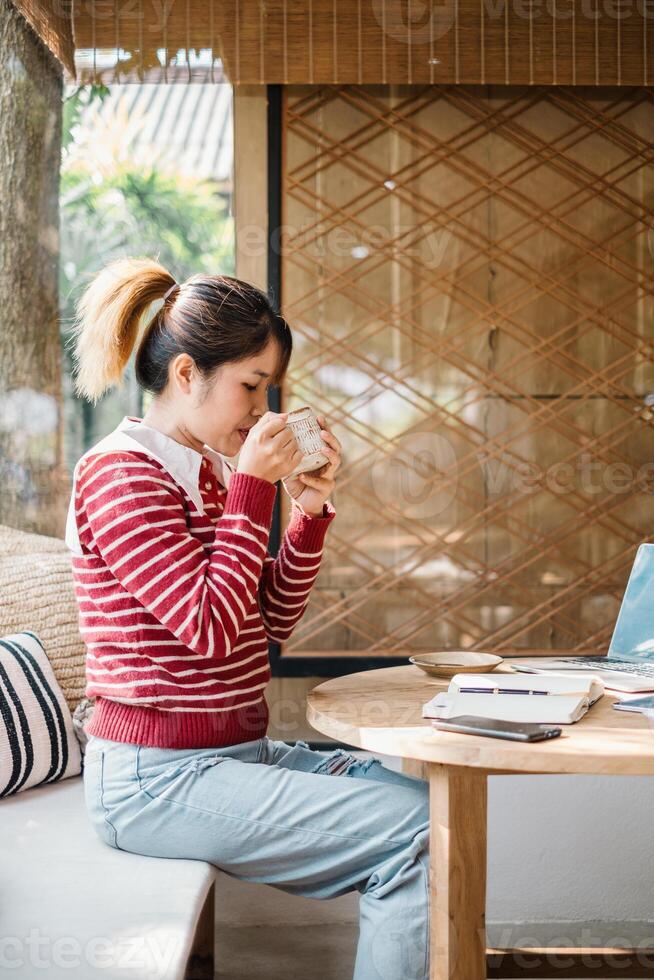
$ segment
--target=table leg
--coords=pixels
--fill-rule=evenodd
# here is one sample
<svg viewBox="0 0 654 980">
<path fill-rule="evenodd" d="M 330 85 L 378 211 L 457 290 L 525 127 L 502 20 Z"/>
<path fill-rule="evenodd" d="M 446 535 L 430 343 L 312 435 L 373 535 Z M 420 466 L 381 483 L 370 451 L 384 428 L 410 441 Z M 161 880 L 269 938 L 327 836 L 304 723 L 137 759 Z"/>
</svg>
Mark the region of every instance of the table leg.
<svg viewBox="0 0 654 980">
<path fill-rule="evenodd" d="M 429 763 L 430 801 L 430 980 L 486 980 L 486 944 L 485 921 L 487 835 L 487 776 L 483 770 Z"/>
<path fill-rule="evenodd" d="M 404 757 L 402 760 L 402 772 L 420 778 L 428 780 L 428 763 L 420 760 Z"/>
</svg>

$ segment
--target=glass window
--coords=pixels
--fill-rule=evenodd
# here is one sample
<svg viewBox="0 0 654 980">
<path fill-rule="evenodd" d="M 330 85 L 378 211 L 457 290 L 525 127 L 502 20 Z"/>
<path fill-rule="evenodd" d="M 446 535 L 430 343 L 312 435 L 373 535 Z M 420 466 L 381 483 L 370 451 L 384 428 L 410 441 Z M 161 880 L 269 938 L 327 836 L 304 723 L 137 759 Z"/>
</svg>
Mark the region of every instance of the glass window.
<svg viewBox="0 0 654 980">
<path fill-rule="evenodd" d="M 150 397 L 139 390 L 134 373 L 134 352 L 126 369 L 124 385 L 107 392 L 95 405 L 77 397 L 72 385 L 74 367 L 70 334 L 77 299 L 92 276 L 115 257 L 131 255 L 156 257 L 180 282 L 198 272 L 234 274 L 233 178 L 233 130 L 232 89 L 229 84 L 144 84 L 68 86 L 65 103 L 60 202 L 61 224 L 60 290 L 66 461 L 71 479 L 74 465 L 83 452 L 115 427 L 125 415 L 143 416 Z"/>
</svg>

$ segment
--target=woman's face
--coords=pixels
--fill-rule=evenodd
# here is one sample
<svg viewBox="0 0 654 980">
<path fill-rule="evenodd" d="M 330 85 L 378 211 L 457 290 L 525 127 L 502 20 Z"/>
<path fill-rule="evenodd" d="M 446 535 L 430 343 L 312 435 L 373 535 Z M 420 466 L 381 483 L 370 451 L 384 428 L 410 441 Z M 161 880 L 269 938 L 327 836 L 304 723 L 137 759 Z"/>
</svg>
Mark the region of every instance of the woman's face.
<svg viewBox="0 0 654 980">
<path fill-rule="evenodd" d="M 171 391 L 175 397 L 168 400 L 165 421 L 167 432 L 179 441 L 201 452 L 204 444 L 230 458 L 239 453 L 245 434 L 268 409 L 268 389 L 279 364 L 280 349 L 276 340 L 270 339 L 266 348 L 258 354 L 238 362 L 230 362 L 221 366 L 207 391 L 206 385 L 195 371 L 192 360 L 185 355 L 178 355 L 171 366 Z M 147 414 L 155 427 L 163 428 L 153 406 Z M 172 417 L 172 406 L 175 406 L 176 419 Z"/>
</svg>

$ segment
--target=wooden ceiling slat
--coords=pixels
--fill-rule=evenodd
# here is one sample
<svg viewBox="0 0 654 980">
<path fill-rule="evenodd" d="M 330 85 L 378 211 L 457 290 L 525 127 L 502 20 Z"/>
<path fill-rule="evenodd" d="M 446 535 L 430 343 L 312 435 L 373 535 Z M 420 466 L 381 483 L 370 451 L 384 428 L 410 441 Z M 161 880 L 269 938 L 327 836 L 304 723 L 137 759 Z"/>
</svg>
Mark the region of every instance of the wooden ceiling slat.
<svg viewBox="0 0 654 980">
<path fill-rule="evenodd" d="M 78 69 L 83 81 L 187 80 L 184 67 L 200 56 L 189 80 L 209 81 L 212 59 L 220 59 L 225 76 L 233 84 L 342 84 L 441 84 L 648 85 L 654 58 L 654 26 L 646 19 L 646 4 L 615 0 L 427 0 L 423 4 L 406 0 L 167 0 L 141 0 L 122 6 L 122 16 L 115 16 L 120 0 L 86 0 L 75 4 L 73 16 Z M 44 0 L 15 0 L 19 7 L 45 8 Z M 116 45 L 127 53 L 121 68 L 116 65 Z M 92 68 L 95 48 L 97 69 Z"/>
<path fill-rule="evenodd" d="M 312 5 L 302 0 L 288 0 L 287 5 L 287 69 L 288 77 L 301 78 L 308 81 L 311 69 L 310 60 L 311 47 L 309 40 L 312 27 Z"/>
<path fill-rule="evenodd" d="M 76 74 L 71 12 L 71 3 L 67 0 L 59 0 L 54 4 L 45 0 L 13 0 L 13 5 L 23 16 L 58 60 L 62 63 L 66 70 L 73 78 Z"/>
</svg>

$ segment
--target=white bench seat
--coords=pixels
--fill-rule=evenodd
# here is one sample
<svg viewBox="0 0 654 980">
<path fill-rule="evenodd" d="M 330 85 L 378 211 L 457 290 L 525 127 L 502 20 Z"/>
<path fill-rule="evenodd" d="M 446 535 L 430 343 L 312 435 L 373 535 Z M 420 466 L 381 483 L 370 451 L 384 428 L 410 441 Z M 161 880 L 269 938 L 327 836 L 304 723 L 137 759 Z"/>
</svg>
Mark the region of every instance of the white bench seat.
<svg viewBox="0 0 654 980">
<path fill-rule="evenodd" d="M 180 980 L 213 975 L 213 910 L 216 868 L 203 861 L 142 856 L 111 848 L 95 835 L 85 809 L 82 776 L 23 791 L 0 801 L 0 974 L 32 980 L 37 976 L 47 976 L 48 980 L 90 980 L 101 977 L 105 980 Z"/>
</svg>

